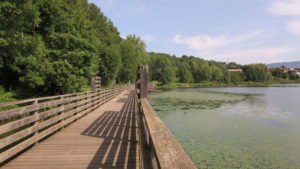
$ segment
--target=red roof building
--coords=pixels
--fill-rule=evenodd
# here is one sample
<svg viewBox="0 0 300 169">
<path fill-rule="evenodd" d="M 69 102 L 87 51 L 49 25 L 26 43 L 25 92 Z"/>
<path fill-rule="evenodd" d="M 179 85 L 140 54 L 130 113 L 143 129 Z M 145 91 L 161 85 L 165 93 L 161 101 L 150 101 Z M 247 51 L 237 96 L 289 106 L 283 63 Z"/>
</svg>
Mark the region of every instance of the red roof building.
<svg viewBox="0 0 300 169">
<path fill-rule="evenodd" d="M 242 69 L 228 69 L 229 72 L 243 72 Z"/>
</svg>

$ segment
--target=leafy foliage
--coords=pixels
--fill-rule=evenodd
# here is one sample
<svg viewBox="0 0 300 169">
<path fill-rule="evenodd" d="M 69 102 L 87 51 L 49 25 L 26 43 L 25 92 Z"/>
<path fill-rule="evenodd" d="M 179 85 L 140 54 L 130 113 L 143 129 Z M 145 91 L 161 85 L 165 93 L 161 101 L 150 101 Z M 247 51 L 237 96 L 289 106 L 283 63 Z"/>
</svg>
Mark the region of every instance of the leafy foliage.
<svg viewBox="0 0 300 169">
<path fill-rule="evenodd" d="M 101 11 L 98 7 L 93 4 L 89 4 L 87 0 L 32 0 L 28 1 L 18 0 L 14 1 L 10 0 L 0 1 L 0 71 L 1 85 L 8 89 L 19 91 L 19 95 L 26 97 L 76 92 L 86 90 L 89 85 L 89 81 L 92 76 L 98 75 L 102 76 L 103 81 L 103 85 L 109 85 L 113 79 L 117 79 L 122 82 L 134 81 L 136 72 L 137 65 L 143 62 L 142 57 L 146 55 L 144 42 L 141 41 L 139 37 L 132 35 L 125 39 L 121 38 L 117 29 L 113 24 Z"/>
<path fill-rule="evenodd" d="M 148 63 L 150 66 L 150 78 L 154 81 L 158 81 L 160 85 L 165 85 L 170 86 L 170 84 L 174 82 L 181 83 L 199 83 L 210 82 L 223 83 L 227 84 L 229 83 L 237 85 L 242 83 L 243 81 L 250 82 L 267 82 L 273 80 L 273 78 L 280 78 L 285 79 L 296 80 L 300 78 L 295 72 L 291 72 L 285 73 L 281 70 L 276 70 L 271 73 L 265 64 L 258 64 L 240 65 L 234 62 L 226 63 L 223 62 L 209 61 L 199 58 L 192 56 L 188 56 L 184 55 L 181 57 L 177 57 L 166 54 L 160 53 L 155 53 L 151 52 L 153 53 L 149 53 L 149 58 Z M 240 69 L 234 72 L 229 72 L 228 69 Z"/>
<path fill-rule="evenodd" d="M 203 81 L 207 81 L 228 82 L 229 80 L 229 74 L 223 63 L 211 61 L 207 61 L 196 57 L 183 55 L 181 58 L 179 58 L 165 54 L 157 53 L 150 53 L 150 59 L 149 63 L 150 67 L 150 75 L 151 79 L 155 81 L 159 81 L 161 85 L 168 84 L 176 81 L 183 83 L 194 83 L 192 82 L 198 83 Z"/>
<path fill-rule="evenodd" d="M 260 82 L 269 80 L 271 77 L 271 75 L 269 71 L 268 70 L 267 66 L 264 64 L 249 64 L 251 65 L 247 65 L 244 67 L 244 71 L 247 82 L 248 81 Z"/>
<path fill-rule="evenodd" d="M 283 72 L 285 71 L 281 68 L 276 68 L 271 71 L 273 77 L 277 79 L 287 79 L 296 80 L 300 78 L 298 74 L 297 75 L 295 71 L 293 71 Z"/>
<path fill-rule="evenodd" d="M 0 88 L 0 102 L 4 102 L 13 101 L 15 96 L 15 93 L 11 92 L 9 92 L 5 91 L 3 87 L 1 85 Z M 1 111 L 1 107 L 0 109 Z"/>
</svg>

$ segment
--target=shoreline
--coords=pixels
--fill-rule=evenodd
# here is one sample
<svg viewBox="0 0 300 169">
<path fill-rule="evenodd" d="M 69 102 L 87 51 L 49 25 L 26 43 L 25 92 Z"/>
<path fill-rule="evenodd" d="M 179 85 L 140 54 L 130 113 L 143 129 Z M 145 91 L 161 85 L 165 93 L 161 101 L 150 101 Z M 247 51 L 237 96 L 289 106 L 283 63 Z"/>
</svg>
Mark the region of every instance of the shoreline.
<svg viewBox="0 0 300 169">
<path fill-rule="evenodd" d="M 272 85 L 289 84 L 300 84 L 300 80 L 290 80 L 288 81 L 279 81 L 261 82 L 241 82 L 236 84 L 232 83 L 211 82 L 192 83 L 174 83 L 166 85 L 158 86 L 157 85 L 157 89 L 177 88 L 201 88 L 220 87 L 268 87 Z"/>
</svg>

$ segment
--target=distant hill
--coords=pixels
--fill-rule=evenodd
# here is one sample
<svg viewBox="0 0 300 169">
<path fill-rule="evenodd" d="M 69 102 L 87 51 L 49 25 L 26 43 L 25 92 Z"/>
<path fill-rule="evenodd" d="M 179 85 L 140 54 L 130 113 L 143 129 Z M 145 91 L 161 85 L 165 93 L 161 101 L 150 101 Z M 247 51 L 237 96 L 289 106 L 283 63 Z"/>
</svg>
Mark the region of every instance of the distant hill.
<svg viewBox="0 0 300 169">
<path fill-rule="evenodd" d="M 268 64 L 267 66 L 270 68 L 275 67 L 279 67 L 284 66 L 290 68 L 296 68 L 294 67 L 300 68 L 300 61 L 297 61 L 293 62 L 284 62 L 276 63 Z"/>
</svg>

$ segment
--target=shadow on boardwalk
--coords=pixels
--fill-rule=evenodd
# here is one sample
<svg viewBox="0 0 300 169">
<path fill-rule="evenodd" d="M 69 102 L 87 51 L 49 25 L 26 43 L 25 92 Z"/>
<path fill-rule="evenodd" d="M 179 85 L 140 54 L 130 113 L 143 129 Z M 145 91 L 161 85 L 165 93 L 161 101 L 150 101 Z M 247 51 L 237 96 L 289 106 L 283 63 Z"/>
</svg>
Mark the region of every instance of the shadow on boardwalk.
<svg viewBox="0 0 300 169">
<path fill-rule="evenodd" d="M 89 165 L 87 169 L 110 168 L 138 168 L 137 163 L 137 149 L 136 120 L 136 116 L 134 112 L 134 93 L 132 92 L 128 97 L 128 99 L 122 98 L 121 102 L 125 102 L 121 110 L 122 111 L 107 111 L 101 116 L 92 123 L 88 128 L 84 130 L 81 134 L 87 136 L 105 138 Z"/>
</svg>

